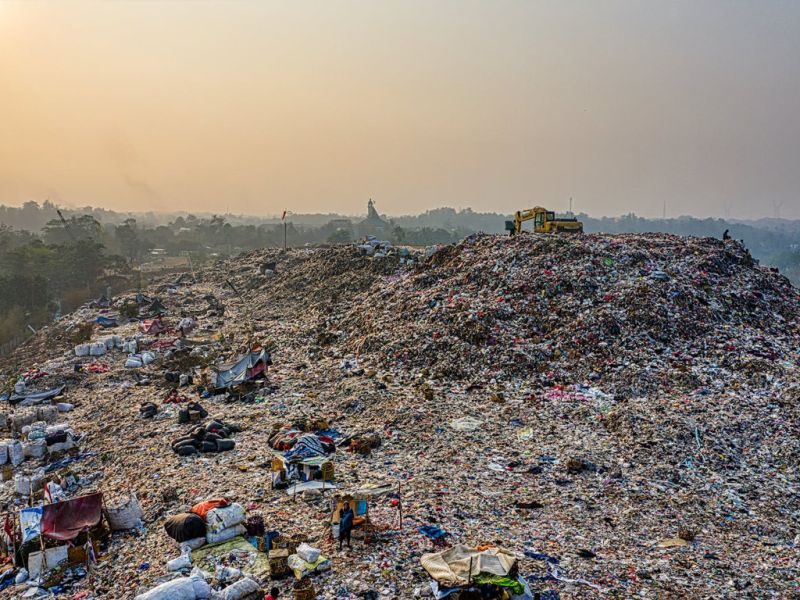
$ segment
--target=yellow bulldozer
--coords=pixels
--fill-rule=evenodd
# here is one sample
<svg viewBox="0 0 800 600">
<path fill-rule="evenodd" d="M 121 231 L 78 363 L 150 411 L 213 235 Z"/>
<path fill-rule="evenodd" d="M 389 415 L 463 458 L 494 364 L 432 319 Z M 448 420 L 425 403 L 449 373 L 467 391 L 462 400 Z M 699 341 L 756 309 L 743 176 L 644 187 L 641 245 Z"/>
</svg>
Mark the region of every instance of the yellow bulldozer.
<svg viewBox="0 0 800 600">
<path fill-rule="evenodd" d="M 514 216 L 514 221 L 505 221 L 505 228 L 512 236 L 521 233 L 523 221 L 534 220 L 534 233 L 583 233 L 583 223 L 572 217 L 556 217 L 555 212 L 549 211 L 542 207 L 536 207 L 534 208 L 516 212 Z"/>
</svg>

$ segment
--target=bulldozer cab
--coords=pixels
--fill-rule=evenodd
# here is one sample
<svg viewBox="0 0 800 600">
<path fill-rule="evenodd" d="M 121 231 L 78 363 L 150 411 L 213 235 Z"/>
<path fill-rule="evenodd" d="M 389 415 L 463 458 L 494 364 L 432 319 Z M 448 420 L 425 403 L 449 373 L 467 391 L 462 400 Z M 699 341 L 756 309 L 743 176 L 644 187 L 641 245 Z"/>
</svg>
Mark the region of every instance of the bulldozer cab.
<svg viewBox="0 0 800 600">
<path fill-rule="evenodd" d="M 547 223 L 555 221 L 555 213 L 552 211 L 541 211 L 536 213 L 534 224 L 534 229 L 536 232 L 540 232 L 544 231 Z"/>
</svg>

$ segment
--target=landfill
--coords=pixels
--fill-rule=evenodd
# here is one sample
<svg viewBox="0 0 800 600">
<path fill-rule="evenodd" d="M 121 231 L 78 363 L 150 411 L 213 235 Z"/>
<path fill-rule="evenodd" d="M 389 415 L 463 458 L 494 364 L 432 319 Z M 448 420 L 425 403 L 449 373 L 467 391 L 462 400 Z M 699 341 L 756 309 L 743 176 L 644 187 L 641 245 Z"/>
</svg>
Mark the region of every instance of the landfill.
<svg viewBox="0 0 800 600">
<path fill-rule="evenodd" d="M 740 242 L 657 234 L 523 235 L 513 237 L 473 235 L 454 245 L 419 249 L 370 244 L 250 252 L 186 273 L 162 273 L 148 288 L 67 314 L 0 362 L 4 377 L 0 501 L 5 521 L 3 547 L 29 539 L 26 558 L 11 551 L 0 569 L 0 597 L 130 598 L 262 598 L 275 585 L 284 599 L 473 598 L 472 590 L 497 590 L 488 598 L 786 598 L 800 595 L 800 294 L 785 277 L 758 264 Z M 338 516 L 344 501 L 355 509 L 352 546 L 339 549 Z M 61 510 L 103 496 L 103 519 Z M 191 521 L 193 538 L 177 540 L 166 530 Z M 140 317 L 122 317 L 120 307 L 136 302 Z M 52 524 L 69 523 L 72 537 L 54 535 Z"/>
</svg>

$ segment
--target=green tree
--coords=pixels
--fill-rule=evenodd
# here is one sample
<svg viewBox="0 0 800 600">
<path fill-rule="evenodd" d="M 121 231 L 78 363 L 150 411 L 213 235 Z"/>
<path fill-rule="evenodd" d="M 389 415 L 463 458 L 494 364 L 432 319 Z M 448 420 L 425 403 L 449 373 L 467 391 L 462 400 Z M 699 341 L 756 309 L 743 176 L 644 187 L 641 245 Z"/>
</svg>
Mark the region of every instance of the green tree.
<svg viewBox="0 0 800 600">
<path fill-rule="evenodd" d="M 328 235 L 327 242 L 331 244 L 347 244 L 352 242 L 352 238 L 351 233 L 347 230 L 343 228 L 340 228 Z"/>
<path fill-rule="evenodd" d="M 141 257 L 141 255 L 153 246 L 148 242 L 144 240 L 140 237 L 136 220 L 133 218 L 128 218 L 120 225 L 115 227 L 114 236 L 119 245 L 121 252 L 128 260 L 132 264 Z"/>
</svg>

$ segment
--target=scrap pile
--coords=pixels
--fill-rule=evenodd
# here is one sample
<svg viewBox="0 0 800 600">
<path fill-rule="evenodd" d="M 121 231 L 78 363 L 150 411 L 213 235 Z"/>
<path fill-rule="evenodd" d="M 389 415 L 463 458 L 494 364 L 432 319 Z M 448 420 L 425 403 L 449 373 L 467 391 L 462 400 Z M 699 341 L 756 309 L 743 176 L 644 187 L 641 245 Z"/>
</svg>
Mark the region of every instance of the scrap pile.
<svg viewBox="0 0 800 600">
<path fill-rule="evenodd" d="M 633 396 L 663 389 L 691 390 L 712 379 L 703 372 L 713 365 L 726 372 L 766 361 L 779 362 L 797 348 L 792 345 L 800 330 L 796 291 L 785 278 L 755 267 L 751 256 L 742 245 L 710 239 L 686 239 L 656 234 L 607 237 L 596 235 L 572 239 L 550 236 L 524 237 L 500 242 L 494 236 L 474 236 L 434 254 L 432 265 L 376 287 L 341 319 L 351 341 L 348 348 L 364 357 L 375 357 L 383 367 L 424 368 L 441 377 L 479 381 L 525 377 L 546 386 L 600 381 L 605 391 Z M 768 372 L 780 375 L 779 365 Z"/>
<path fill-rule="evenodd" d="M 43 573 L 32 583 L 15 580 L 30 563 L 10 550 L 0 578 L 9 598 L 46 589 L 62 598 L 255 597 L 276 584 L 284 597 L 347 600 L 420 597 L 485 598 L 726 597 L 790 597 L 799 593 L 800 497 L 800 295 L 781 275 L 760 267 L 738 242 L 658 235 L 472 237 L 458 244 L 424 250 L 356 247 L 254 251 L 180 275 L 158 275 L 146 291 L 87 305 L 41 331 L 0 364 L 5 372 L 6 456 L 23 457 L 0 487 L 0 499 L 10 514 L 98 493 L 131 499 L 120 508 L 106 507 L 113 533 L 72 562 L 48 546 L 60 580 Z M 352 548 L 339 550 L 344 504 L 352 508 Z M 21 495 L 13 476 L 21 474 L 34 480 Z M 231 504 L 202 508 L 202 502 L 225 497 Z M 23 532 L 18 522 L 8 539 L 20 545 Z"/>
</svg>

